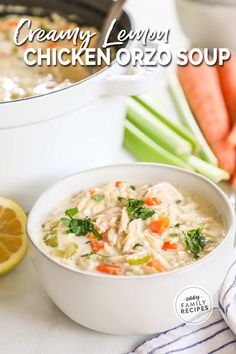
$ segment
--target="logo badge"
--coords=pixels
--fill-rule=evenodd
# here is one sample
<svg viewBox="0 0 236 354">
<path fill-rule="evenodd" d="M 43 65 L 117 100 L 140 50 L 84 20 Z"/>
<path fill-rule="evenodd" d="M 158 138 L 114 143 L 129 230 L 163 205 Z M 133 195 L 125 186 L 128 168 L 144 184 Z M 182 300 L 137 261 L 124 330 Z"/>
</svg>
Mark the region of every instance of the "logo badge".
<svg viewBox="0 0 236 354">
<path fill-rule="evenodd" d="M 192 287 L 187 287 L 181 290 L 177 295 L 175 299 L 175 311 L 180 320 L 185 323 L 192 325 L 198 325 L 208 320 L 212 313 L 213 309 L 213 301 L 211 296 L 208 291 L 200 287 L 190 286 Z"/>
</svg>

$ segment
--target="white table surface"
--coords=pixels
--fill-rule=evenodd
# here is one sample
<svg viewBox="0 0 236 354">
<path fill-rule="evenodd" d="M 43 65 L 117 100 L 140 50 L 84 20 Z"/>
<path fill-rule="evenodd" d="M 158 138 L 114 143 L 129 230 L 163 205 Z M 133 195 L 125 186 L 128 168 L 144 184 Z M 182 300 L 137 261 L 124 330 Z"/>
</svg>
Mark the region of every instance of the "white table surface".
<svg viewBox="0 0 236 354">
<path fill-rule="evenodd" d="M 0 354 L 7 354 L 122 354 L 128 352 L 145 339 L 145 337 L 130 336 L 126 337 L 106 335 L 91 331 L 73 322 L 60 312 L 48 297 L 41 286 L 36 275 L 28 254 L 24 261 L 13 271 L 9 274 L 0 278 Z M 127 7 L 133 15 L 139 28 L 148 27 L 160 29 L 167 28 L 171 28 L 171 41 L 170 45 L 173 49 L 179 46 L 184 46 L 186 40 L 182 33 L 176 17 L 174 4 L 173 0 L 129 0 Z M 122 150 L 114 161 L 119 163 L 129 161 L 131 158 L 128 153 Z"/>
</svg>

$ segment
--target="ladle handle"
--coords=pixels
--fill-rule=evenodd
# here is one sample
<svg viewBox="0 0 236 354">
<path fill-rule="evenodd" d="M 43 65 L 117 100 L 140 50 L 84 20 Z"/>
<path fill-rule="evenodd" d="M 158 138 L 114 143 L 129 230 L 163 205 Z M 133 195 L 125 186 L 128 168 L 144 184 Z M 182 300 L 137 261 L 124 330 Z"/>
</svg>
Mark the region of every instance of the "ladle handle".
<svg viewBox="0 0 236 354">
<path fill-rule="evenodd" d="M 128 0 L 116 0 L 111 6 L 111 8 L 107 16 L 99 35 L 96 45 L 97 48 L 101 48 L 105 38 L 108 30 L 112 21 L 115 19 L 118 21 L 122 13 L 124 4 Z"/>
</svg>

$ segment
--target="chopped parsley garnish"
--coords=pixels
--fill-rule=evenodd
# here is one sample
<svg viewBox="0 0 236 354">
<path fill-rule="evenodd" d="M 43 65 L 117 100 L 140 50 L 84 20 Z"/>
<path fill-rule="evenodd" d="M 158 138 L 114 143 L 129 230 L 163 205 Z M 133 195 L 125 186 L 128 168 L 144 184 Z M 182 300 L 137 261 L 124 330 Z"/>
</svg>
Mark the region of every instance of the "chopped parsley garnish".
<svg viewBox="0 0 236 354">
<path fill-rule="evenodd" d="M 134 249 L 138 247 L 142 247 L 143 245 L 139 243 L 136 243 L 133 248 Z"/>
<path fill-rule="evenodd" d="M 155 211 L 144 207 L 145 201 L 143 200 L 128 198 L 118 197 L 118 200 L 121 201 L 127 201 L 126 209 L 129 217 L 131 221 L 135 219 L 139 219 L 140 218 L 143 220 L 145 220 L 155 214 Z"/>
<path fill-rule="evenodd" d="M 181 235 L 179 233 L 171 232 L 170 234 L 169 232 L 169 237 L 178 237 Z"/>
<path fill-rule="evenodd" d="M 147 208 L 141 208 L 136 211 L 134 211 L 132 218 L 135 219 L 142 218 L 140 219 L 145 220 L 155 214 L 155 211 L 153 210 L 151 210 Z"/>
<path fill-rule="evenodd" d="M 69 227 L 71 222 L 71 220 L 67 218 L 63 217 L 60 219 L 61 221 L 64 225 Z"/>
<path fill-rule="evenodd" d="M 189 229 L 185 235 L 185 242 L 189 250 L 193 255 L 196 260 L 199 256 L 199 253 L 203 251 L 208 242 L 207 238 L 203 235 L 203 229 L 202 227 L 198 227 L 200 228 L 190 230 Z"/>
<path fill-rule="evenodd" d="M 47 34 L 51 31 L 50 30 L 49 28 L 44 26 L 45 25 L 41 25 L 41 29 L 45 31 L 45 34 Z"/>
<path fill-rule="evenodd" d="M 93 252 L 95 251 L 91 251 L 91 252 L 80 256 L 84 258 L 85 257 L 89 257 L 97 253 Z"/>
<path fill-rule="evenodd" d="M 130 185 L 130 189 L 134 191 L 136 190 L 136 187 L 134 185 Z"/>
<path fill-rule="evenodd" d="M 66 217 L 61 218 L 61 222 L 62 221 L 64 225 L 68 227 L 67 233 L 72 233 L 76 235 L 74 236 L 85 236 L 89 233 L 93 233 L 97 238 L 98 240 L 102 240 L 103 239 L 101 234 L 95 229 L 94 224 L 91 219 L 87 217 L 83 219 L 76 219 L 72 217 L 78 213 L 78 209 L 76 208 L 72 208 L 74 209 L 69 209 L 65 211 L 65 215 L 66 215 L 70 218 L 64 218 Z"/>
<path fill-rule="evenodd" d="M 181 235 L 179 231 L 173 230 L 173 231 L 169 233 L 169 237 L 180 237 L 180 235 Z M 182 225 L 180 223 L 176 223 L 175 225 L 171 227 L 173 229 L 178 228 Z"/>
<path fill-rule="evenodd" d="M 81 257 L 85 258 L 83 257 L 89 257 L 93 255 L 95 255 L 105 258 L 109 258 L 113 256 L 109 256 L 103 255 L 94 251 L 90 251 L 92 252 L 79 256 Z"/>
<path fill-rule="evenodd" d="M 105 198 L 105 196 L 101 194 L 96 194 L 92 196 L 92 199 L 96 201 L 97 202 L 99 202 Z"/>
<path fill-rule="evenodd" d="M 72 208 L 70 209 L 69 209 L 65 211 L 65 215 L 70 216 L 68 217 L 72 217 L 78 213 L 78 208 Z"/>
<path fill-rule="evenodd" d="M 127 199 L 123 197 L 119 196 L 117 197 L 118 201 L 122 202 L 120 201 L 127 201 Z"/>
</svg>

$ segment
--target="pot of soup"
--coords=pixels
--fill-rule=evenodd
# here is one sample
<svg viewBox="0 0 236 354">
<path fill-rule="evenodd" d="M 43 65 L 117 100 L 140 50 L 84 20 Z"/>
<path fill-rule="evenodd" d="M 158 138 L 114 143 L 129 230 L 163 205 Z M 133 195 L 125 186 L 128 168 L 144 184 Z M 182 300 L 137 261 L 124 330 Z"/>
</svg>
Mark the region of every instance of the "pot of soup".
<svg viewBox="0 0 236 354">
<path fill-rule="evenodd" d="M 1 63 L 0 76 L 0 155 L 1 177 L 0 194 L 14 199 L 22 204 L 27 211 L 43 189 L 55 180 L 64 176 L 89 167 L 109 163 L 119 149 L 122 141 L 123 122 L 126 96 L 140 93 L 150 88 L 153 80 L 153 74 L 144 69 L 136 75 L 128 75 L 128 68 L 122 67 L 115 62 L 110 66 L 90 69 L 79 67 L 55 67 L 41 66 L 27 67 L 22 60 L 23 50 L 27 49 L 27 41 L 22 47 L 17 47 L 13 44 L 12 37 L 20 18 L 25 17 L 32 19 L 32 29 L 37 28 L 45 29 L 45 33 L 53 29 L 59 30 L 72 29 L 79 26 L 81 30 L 99 31 L 108 10 L 112 2 L 108 0 L 96 1 L 35 1 L 24 0 L 20 1 L 7 0 L 1 1 L 0 12 L 0 35 L 1 39 L 0 50 Z M 133 24 L 129 15 L 125 11 L 113 30 L 113 37 L 123 28 L 128 32 L 133 29 Z M 57 44 L 50 42 L 38 43 L 34 40 L 30 46 L 46 49 L 52 45 L 71 46 L 71 42 Z M 132 44 L 128 41 L 124 47 Z"/>
</svg>

